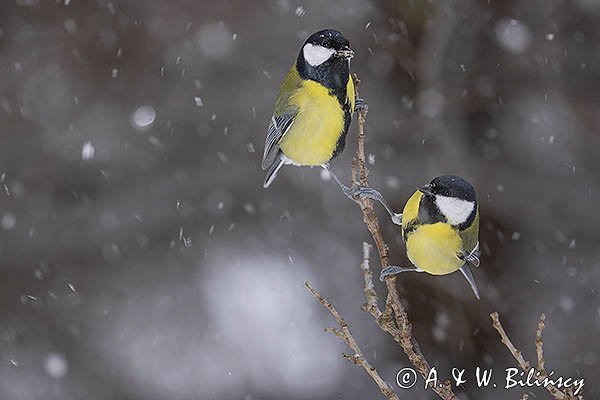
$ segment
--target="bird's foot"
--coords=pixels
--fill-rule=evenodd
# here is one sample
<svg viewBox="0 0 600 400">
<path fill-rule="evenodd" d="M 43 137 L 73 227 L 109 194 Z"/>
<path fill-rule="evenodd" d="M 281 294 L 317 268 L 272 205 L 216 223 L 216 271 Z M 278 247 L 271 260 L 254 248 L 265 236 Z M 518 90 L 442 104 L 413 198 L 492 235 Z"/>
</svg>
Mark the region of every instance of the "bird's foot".
<svg viewBox="0 0 600 400">
<path fill-rule="evenodd" d="M 368 105 L 364 99 L 358 98 L 355 102 L 355 106 L 354 111 L 358 113 L 364 110 L 364 111 L 368 111 Z"/>
<path fill-rule="evenodd" d="M 350 200 L 355 201 L 357 198 L 357 193 L 359 190 L 355 185 L 349 186 L 351 187 L 345 186 L 347 185 L 340 184 L 341 189 L 345 196 L 349 198 Z"/>
<path fill-rule="evenodd" d="M 480 261 L 479 254 L 480 256 L 479 247 L 479 243 L 477 243 L 476 247 L 468 254 L 461 252 L 458 257 L 463 261 L 474 267 L 479 267 L 480 265 Z"/>
<path fill-rule="evenodd" d="M 362 198 L 362 197 L 371 199 L 380 202 L 384 207 L 390 216 L 393 223 L 398 225 L 402 225 L 402 213 L 395 213 L 391 208 L 380 192 L 375 189 L 368 187 L 361 187 L 359 188 L 355 188 L 353 195 L 357 198 L 358 197 Z"/>
<path fill-rule="evenodd" d="M 422 272 L 422 270 L 417 267 L 413 265 L 414 266 L 407 267 L 393 266 L 389 266 L 383 269 L 380 274 L 380 281 L 385 281 L 385 278 L 389 276 L 393 276 L 399 274 L 403 272 Z"/>
</svg>

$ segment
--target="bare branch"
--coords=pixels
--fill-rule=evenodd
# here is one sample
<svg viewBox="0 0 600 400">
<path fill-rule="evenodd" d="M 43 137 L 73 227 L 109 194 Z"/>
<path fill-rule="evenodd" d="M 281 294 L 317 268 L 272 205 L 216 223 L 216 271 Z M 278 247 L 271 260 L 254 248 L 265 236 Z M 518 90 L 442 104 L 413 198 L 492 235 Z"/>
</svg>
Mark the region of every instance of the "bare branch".
<svg viewBox="0 0 600 400">
<path fill-rule="evenodd" d="M 506 333 L 503 327 L 500 322 L 498 313 L 494 311 L 490 316 L 493 322 L 493 326 L 498 332 L 501 338 L 502 343 L 504 344 L 513 356 L 519 365 L 523 370 L 528 372 L 532 368 L 528 361 L 525 360 L 521 352 L 515 347 L 510 339 Z"/>
<path fill-rule="evenodd" d="M 527 360 L 525 360 L 521 352 L 514 345 L 508 336 L 499 319 L 499 314 L 495 312 L 490 315 L 492 321 L 492 325 L 499 334 L 502 342 L 513 356 L 522 370 L 527 373 L 533 368 Z M 583 395 L 574 396 L 569 390 L 561 391 L 553 385 L 549 384 L 544 386 L 554 398 L 558 400 L 583 400 Z M 544 326 L 545 316 L 542 314 L 536 333 L 536 348 L 538 356 L 538 361 L 540 361 L 540 366 L 544 365 L 542 347 L 543 349 L 542 333 Z M 542 382 L 548 377 L 543 370 L 534 369 L 535 371 L 534 377 L 538 382 Z"/>
<path fill-rule="evenodd" d="M 372 284 L 372 278 L 365 273 L 365 293 L 367 297 L 367 308 L 382 330 L 390 334 L 402 348 L 409 360 L 422 376 L 426 378 L 431 368 L 422 352 L 418 343 L 412 334 L 412 327 L 405 309 L 401 302 L 396 286 L 396 276 L 388 276 L 385 281 L 387 292 L 384 313 L 378 312 L 378 307 L 372 308 L 372 297 L 366 292 L 371 290 Z M 356 200 L 361 209 L 364 221 L 372 237 L 378 252 L 382 270 L 389 266 L 389 258 L 388 247 L 383 238 L 380 228 L 378 218 L 373 206 L 373 200 L 366 198 L 360 198 Z M 365 141 L 365 127 L 368 110 L 365 106 L 357 112 L 358 126 L 358 141 L 357 154 L 352 164 L 352 180 L 354 185 L 368 187 L 368 171 L 366 164 L 364 145 Z M 447 400 L 458 399 L 451 389 L 451 385 L 448 380 L 440 387 L 433 388 L 440 398 Z M 359 98 L 358 91 L 359 79 L 354 75 L 356 91 L 356 98 Z"/>
<path fill-rule="evenodd" d="M 329 311 L 336 320 L 340 329 L 332 328 L 327 328 L 326 331 L 331 332 L 342 339 L 355 354 L 343 354 L 344 357 L 355 364 L 361 366 L 371 377 L 378 387 L 380 391 L 387 399 L 394 400 L 399 400 L 399 397 L 383 379 L 375 368 L 368 362 L 359 346 L 350 331 L 348 325 L 335 308 L 329 301 L 322 297 L 320 293 L 313 287 L 309 281 L 305 281 L 305 285 L 311 293 L 320 303 L 325 309 Z"/>
</svg>

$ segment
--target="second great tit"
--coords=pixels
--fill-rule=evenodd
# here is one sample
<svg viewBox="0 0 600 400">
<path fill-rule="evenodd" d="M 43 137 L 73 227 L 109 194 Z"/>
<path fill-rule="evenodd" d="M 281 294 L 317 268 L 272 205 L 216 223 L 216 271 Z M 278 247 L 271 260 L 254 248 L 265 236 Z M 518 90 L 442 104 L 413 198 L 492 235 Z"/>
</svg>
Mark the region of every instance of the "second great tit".
<svg viewBox="0 0 600 400">
<path fill-rule="evenodd" d="M 312 34 L 303 45 L 295 62 L 282 83 L 267 133 L 262 162 L 262 168 L 267 170 L 263 186 L 267 189 L 276 177 L 279 170 L 283 165 L 289 164 L 299 166 L 320 166 L 329 170 L 329 161 L 344 149 L 346 137 L 355 105 L 355 92 L 353 80 L 350 76 L 350 61 L 354 54 L 349 46 L 349 42 L 341 32 L 331 29 L 326 29 Z M 333 177 L 346 193 L 348 190 L 332 172 Z"/>
<path fill-rule="evenodd" d="M 402 214 L 395 213 L 379 192 L 370 188 L 358 189 L 357 195 L 371 198 L 381 202 L 392 218 L 393 223 L 402 224 L 402 236 L 406 246 L 407 256 L 413 265 L 409 267 L 390 266 L 381 271 L 381 278 L 407 271 L 425 272 L 435 275 L 445 275 L 460 270 L 469 283 L 476 297 L 480 299 L 479 291 L 470 266 L 479 267 L 479 214 L 476 192 L 473 186 L 461 177 L 450 175 L 436 177 L 428 184 L 419 188 L 407 201 Z"/>
</svg>

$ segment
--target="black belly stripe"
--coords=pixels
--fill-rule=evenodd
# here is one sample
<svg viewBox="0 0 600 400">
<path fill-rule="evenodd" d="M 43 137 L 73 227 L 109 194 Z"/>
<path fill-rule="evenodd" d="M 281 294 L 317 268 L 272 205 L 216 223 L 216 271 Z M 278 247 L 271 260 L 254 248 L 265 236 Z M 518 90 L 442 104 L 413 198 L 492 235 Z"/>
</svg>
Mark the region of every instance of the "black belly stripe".
<svg viewBox="0 0 600 400">
<path fill-rule="evenodd" d="M 403 236 L 405 239 L 406 240 L 410 234 L 414 232 L 417 228 L 419 224 L 419 223 L 418 219 L 414 219 L 407 224 L 403 231 Z"/>
<path fill-rule="evenodd" d="M 351 121 L 351 113 L 349 110 L 349 105 L 345 104 L 344 111 L 344 125 L 342 133 L 337 142 L 336 147 L 333 153 L 332 158 L 334 158 L 338 155 L 344 150 L 345 146 L 345 141 L 349 128 Z"/>
</svg>

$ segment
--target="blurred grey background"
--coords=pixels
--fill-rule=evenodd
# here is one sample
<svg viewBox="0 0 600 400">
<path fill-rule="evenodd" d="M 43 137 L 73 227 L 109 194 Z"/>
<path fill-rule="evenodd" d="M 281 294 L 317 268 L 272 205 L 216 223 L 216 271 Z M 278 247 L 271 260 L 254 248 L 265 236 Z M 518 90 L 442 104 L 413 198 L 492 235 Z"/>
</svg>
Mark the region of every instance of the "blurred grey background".
<svg viewBox="0 0 600 400">
<path fill-rule="evenodd" d="M 490 326 L 489 312 L 498 310 L 510 335 L 529 360 L 535 361 L 534 334 L 540 313 L 548 314 L 545 335 L 547 366 L 559 375 L 586 378 L 586 399 L 599 399 L 600 267 L 599 236 L 600 142 L 600 0 L 509 1 L 264 1 L 4 0 L 0 4 L 0 399 L 371 399 L 382 398 L 366 374 L 340 357 L 345 345 L 321 330 L 334 322 L 302 286 L 306 278 L 337 306 L 375 367 L 393 384 L 397 370 L 408 366 L 406 357 L 360 308 L 363 301 L 360 267 L 362 242 L 370 239 L 358 210 L 319 169 L 285 168 L 269 191 L 263 190 L 260 166 L 264 137 L 278 88 L 308 34 L 328 26 L 344 31 L 357 53 L 351 68 L 361 76 L 360 94 L 370 105 L 367 129 L 372 186 L 379 188 L 398 211 L 416 187 L 445 172 L 462 175 L 473 182 L 480 196 L 482 265 L 475 273 L 484 295 L 478 303 L 460 275 L 437 277 L 420 274 L 402 276 L 399 285 L 424 352 L 446 380 L 452 367 L 466 368 L 469 382 L 456 390 L 462 399 L 518 399 L 530 389 L 476 388 L 474 366 L 493 368 L 501 386 L 503 369 L 515 365 Z M 394 264 L 407 263 L 398 231 L 380 211 Z M 333 162 L 334 171 L 348 182 L 357 129 L 353 122 L 345 153 Z M 420 387 L 399 392 L 402 398 L 435 399 Z M 546 391 L 532 390 L 540 398 L 550 398 Z"/>
</svg>

